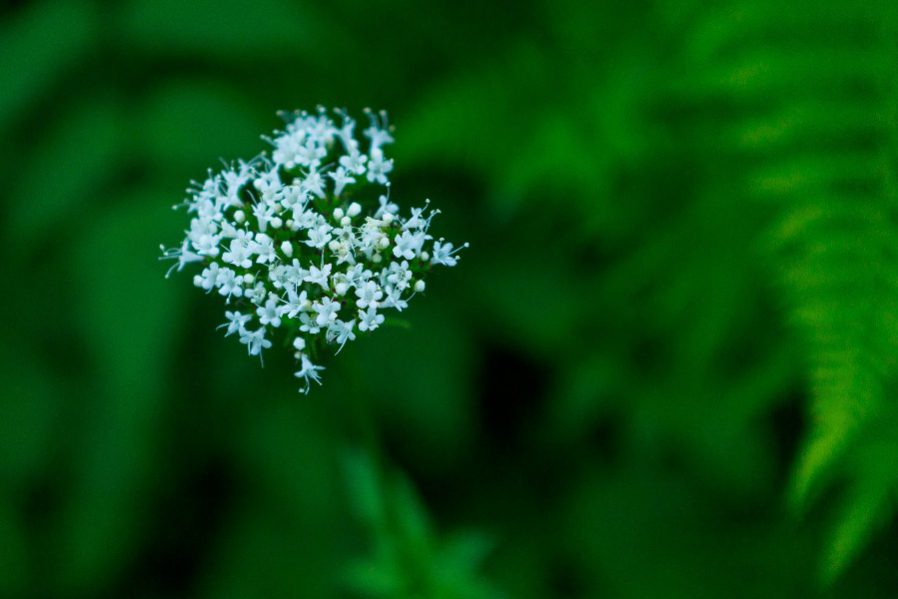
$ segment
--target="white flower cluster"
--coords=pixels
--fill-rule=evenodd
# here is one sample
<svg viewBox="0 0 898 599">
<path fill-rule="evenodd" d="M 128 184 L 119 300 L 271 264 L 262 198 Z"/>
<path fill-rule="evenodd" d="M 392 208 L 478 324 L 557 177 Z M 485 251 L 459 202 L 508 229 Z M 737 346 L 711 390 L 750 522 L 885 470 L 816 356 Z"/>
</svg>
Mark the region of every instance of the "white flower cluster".
<svg viewBox="0 0 898 599">
<path fill-rule="evenodd" d="M 384 113 L 368 113 L 370 126 L 362 132 L 367 141 L 355 139 L 356 122 L 342 111 L 335 111 L 339 124 L 323 108 L 313 114 L 301 112 L 286 115 L 287 128 L 267 141 L 275 148 L 269 157 L 265 154 L 209 175 L 203 183 L 194 183 L 184 204 L 193 216 L 181 247 L 165 250 L 162 257 L 174 259 L 179 272 L 187 263 L 200 262 L 203 268 L 193 279 L 196 286 L 224 297 L 229 309 L 225 311 L 226 336 L 236 335 L 254 357 L 273 345 L 270 337 L 276 328 L 284 331 L 293 348 L 300 369 L 294 374 L 304 382 L 301 391 L 308 392 L 312 380 L 320 384 L 320 366 L 313 362 L 326 343 L 341 347 L 359 332 L 375 331 L 384 321 L 384 310 L 404 310 L 409 299 L 426 288 L 422 276 L 434 265 L 455 266 L 460 248 L 427 233 L 435 211 L 416 207 L 405 217 L 389 198 L 389 179 L 394 163 L 384 155 L 384 146 L 394 141 Z"/>
</svg>

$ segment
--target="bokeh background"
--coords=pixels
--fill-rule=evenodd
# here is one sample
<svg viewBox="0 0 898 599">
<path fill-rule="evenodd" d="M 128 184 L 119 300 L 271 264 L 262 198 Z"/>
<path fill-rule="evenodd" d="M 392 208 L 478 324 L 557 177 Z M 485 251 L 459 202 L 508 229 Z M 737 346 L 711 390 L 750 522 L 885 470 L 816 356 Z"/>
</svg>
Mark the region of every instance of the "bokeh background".
<svg viewBox="0 0 898 599">
<path fill-rule="evenodd" d="M 7 1 L 0 10 L 0 273 L 0 597 L 386 597 L 429 598 L 558 597 L 894 597 L 898 591 L 898 532 L 892 516 L 898 479 L 898 416 L 895 397 L 898 348 L 898 231 L 894 185 L 898 104 L 898 29 L 894 2 L 742 0 L 487 0 L 291 2 L 287 0 Z M 289 356 L 269 351 L 264 368 L 218 330 L 223 305 L 192 288 L 190 272 L 165 279 L 158 246 L 180 240 L 187 215 L 171 210 L 190 182 L 224 160 L 253 156 L 266 147 L 258 136 L 280 126 L 275 111 L 320 105 L 387 108 L 396 127 L 394 199 L 408 207 L 428 197 L 444 211 L 433 227 L 449 239 L 472 242 L 458 268 L 436 272 L 408 313 L 409 328 L 388 328 L 353 344 L 328 364 L 324 386 L 299 396 Z"/>
</svg>

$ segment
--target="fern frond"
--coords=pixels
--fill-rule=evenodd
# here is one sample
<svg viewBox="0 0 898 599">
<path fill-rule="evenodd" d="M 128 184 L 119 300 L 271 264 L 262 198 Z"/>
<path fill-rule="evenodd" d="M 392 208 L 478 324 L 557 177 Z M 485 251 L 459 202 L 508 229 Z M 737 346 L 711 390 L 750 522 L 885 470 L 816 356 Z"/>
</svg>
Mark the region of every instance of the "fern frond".
<svg viewBox="0 0 898 599">
<path fill-rule="evenodd" d="M 701 20 L 686 55 L 691 74 L 677 86 L 699 102 L 717 106 L 720 120 L 711 152 L 724 158 L 722 170 L 731 169 L 737 196 L 756 203 L 770 218 L 762 243 L 806 359 L 808 383 L 812 398 L 810 431 L 794 470 L 790 496 L 793 506 L 801 511 L 831 479 L 845 480 L 850 487 L 824 559 L 824 580 L 835 578 L 862 547 L 876 521 L 890 509 L 888 500 L 898 484 L 898 461 L 876 457 L 873 428 L 896 399 L 888 394 L 895 378 L 898 349 L 898 203 L 893 185 L 895 125 L 893 110 L 898 104 L 898 50 L 894 6 L 889 3 L 787 3 L 764 0 L 727 3 L 714 18 Z M 861 458 L 879 460 L 876 470 L 857 466 Z M 898 437 L 898 423 L 889 433 Z"/>
</svg>

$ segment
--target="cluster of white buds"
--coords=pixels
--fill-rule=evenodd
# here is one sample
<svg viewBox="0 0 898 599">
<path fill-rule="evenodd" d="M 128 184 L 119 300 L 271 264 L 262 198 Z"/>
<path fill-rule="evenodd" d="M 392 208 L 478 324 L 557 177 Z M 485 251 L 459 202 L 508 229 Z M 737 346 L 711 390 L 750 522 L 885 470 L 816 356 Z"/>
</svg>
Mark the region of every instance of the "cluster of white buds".
<svg viewBox="0 0 898 599">
<path fill-rule="evenodd" d="M 300 369 L 294 374 L 304 382 L 301 391 L 308 392 L 311 381 L 320 382 L 318 356 L 326 343 L 341 347 L 358 333 L 376 330 L 384 321 L 384 310 L 403 310 L 411 297 L 425 289 L 424 275 L 432 265 L 455 266 L 460 248 L 427 233 L 436 210 L 414 207 L 406 217 L 390 199 L 389 177 L 394 161 L 385 157 L 384 146 L 394 141 L 385 114 L 367 113 L 371 124 L 363 133 L 366 141 L 355 139 L 356 122 L 342 111 L 335 111 L 339 124 L 322 108 L 313 114 L 300 112 L 285 114 L 286 129 L 265 140 L 275 147 L 269 158 L 265 153 L 248 162 L 241 161 L 192 185 L 184 205 L 193 217 L 181 246 L 163 251 L 163 258 L 175 259 L 178 272 L 188 263 L 199 263 L 202 271 L 193 278 L 195 286 L 225 297 L 226 336 L 235 335 L 253 357 L 271 346 L 274 329 L 281 329 L 294 351 Z"/>
</svg>

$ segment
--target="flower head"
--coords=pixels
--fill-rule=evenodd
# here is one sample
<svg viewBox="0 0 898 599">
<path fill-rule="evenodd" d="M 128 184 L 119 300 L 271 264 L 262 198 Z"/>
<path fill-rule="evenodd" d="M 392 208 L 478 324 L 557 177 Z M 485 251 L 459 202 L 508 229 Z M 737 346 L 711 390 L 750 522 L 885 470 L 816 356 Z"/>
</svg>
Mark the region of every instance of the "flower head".
<svg viewBox="0 0 898 599">
<path fill-rule="evenodd" d="M 269 157 L 263 154 L 247 162 L 241 161 L 193 185 L 184 204 L 191 218 L 184 241 L 176 249 L 164 250 L 163 257 L 177 261 L 172 270 L 199 263 L 193 284 L 209 293 L 216 291 L 226 299 L 226 336 L 236 335 L 252 357 L 272 347 L 271 335 L 281 330 L 292 343 L 300 369 L 294 374 L 304 382 L 303 393 L 308 391 L 312 382 L 319 383 L 322 367 L 311 360 L 330 344 L 338 351 L 359 334 L 371 332 L 385 323 L 385 311 L 406 309 L 410 297 L 425 289 L 423 277 L 434 265 L 455 266 L 459 249 L 442 239 L 434 243 L 427 231 L 436 212 L 427 206 L 411 209 L 407 217 L 391 199 L 389 176 L 395 166 L 384 150 L 394 140 L 385 113 L 368 112 L 369 126 L 356 138 L 356 122 L 344 112 L 320 110 L 314 113 L 298 112 L 288 115 L 286 127 L 266 140 L 274 147 Z"/>
</svg>

